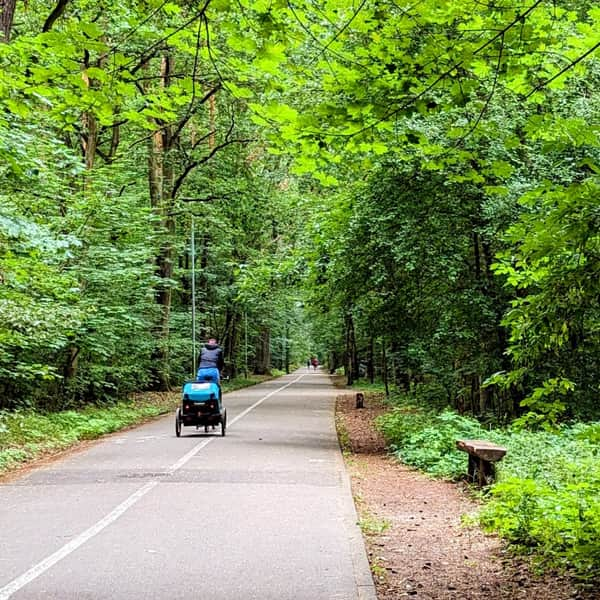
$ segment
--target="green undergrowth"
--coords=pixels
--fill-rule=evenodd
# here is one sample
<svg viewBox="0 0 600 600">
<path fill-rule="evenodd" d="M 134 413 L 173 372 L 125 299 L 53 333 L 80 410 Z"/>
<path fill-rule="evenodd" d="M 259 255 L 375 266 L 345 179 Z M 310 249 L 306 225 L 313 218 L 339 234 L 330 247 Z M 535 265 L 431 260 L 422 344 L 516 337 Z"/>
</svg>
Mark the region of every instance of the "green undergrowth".
<svg viewBox="0 0 600 600">
<path fill-rule="evenodd" d="M 31 410 L 0 411 L 0 476 L 7 473 L 26 463 L 71 447 L 79 442 L 96 438 L 143 422 L 174 410 L 179 403 L 180 395 L 178 391 L 166 393 L 142 393 L 127 401 L 101 406 L 89 406 L 81 409 L 47 413 L 43 413 Z M 223 387 L 225 392 L 236 390 L 256 384 L 271 378 L 270 376 L 252 376 L 248 378 L 238 378 L 224 382 Z"/>
<path fill-rule="evenodd" d="M 378 381 L 371 383 L 360 380 L 356 382 L 351 386 L 354 389 L 366 392 L 372 392 L 381 394 L 381 393 L 385 394 L 385 386 L 382 382 Z"/>
<path fill-rule="evenodd" d="M 572 424 L 552 433 L 485 428 L 475 419 L 462 416 L 451 410 L 436 410 L 411 403 L 410 398 L 404 397 L 395 401 L 390 411 L 377 419 L 376 424 L 387 440 L 391 451 L 402 461 L 436 477 L 459 479 L 466 473 L 467 455 L 456 448 L 456 440 L 462 438 L 486 439 L 504 445 L 509 452 L 497 467 L 497 481 L 483 496 L 485 500 L 478 519 L 487 530 L 497 532 L 510 542 L 515 550 L 534 555 L 542 566 L 567 570 L 582 580 L 595 581 L 600 577 L 600 423 Z"/>
</svg>

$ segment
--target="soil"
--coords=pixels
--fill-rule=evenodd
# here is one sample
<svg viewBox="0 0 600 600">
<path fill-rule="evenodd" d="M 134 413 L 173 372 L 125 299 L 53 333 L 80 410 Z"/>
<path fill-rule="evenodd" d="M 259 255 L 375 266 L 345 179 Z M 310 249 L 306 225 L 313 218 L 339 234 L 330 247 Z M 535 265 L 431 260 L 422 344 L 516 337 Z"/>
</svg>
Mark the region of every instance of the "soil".
<svg viewBox="0 0 600 600">
<path fill-rule="evenodd" d="M 600 598 L 600 594 L 580 589 L 566 576 L 552 573 L 536 576 L 528 562 L 511 554 L 504 543 L 495 536 L 485 534 L 477 525 L 463 525 L 463 516 L 476 514 L 478 505 L 464 484 L 434 480 L 402 464 L 387 454 L 384 441 L 373 425 L 374 418 L 386 410 L 381 401 L 367 395 L 363 409 L 356 409 L 355 394 L 339 395 L 336 404 L 336 419 L 347 466 L 351 477 L 353 490 L 379 600 L 414 598 L 443 600 L 512 599 L 542 598 L 548 600 L 587 599 Z"/>
</svg>

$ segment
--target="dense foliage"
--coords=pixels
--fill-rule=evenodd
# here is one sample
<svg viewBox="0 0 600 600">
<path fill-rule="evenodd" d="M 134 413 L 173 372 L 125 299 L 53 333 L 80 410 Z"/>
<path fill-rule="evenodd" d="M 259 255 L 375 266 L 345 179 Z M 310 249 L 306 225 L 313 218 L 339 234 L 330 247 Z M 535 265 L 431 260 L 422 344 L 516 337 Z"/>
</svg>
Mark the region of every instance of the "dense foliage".
<svg viewBox="0 0 600 600">
<path fill-rule="evenodd" d="M 0 4 L 4 41 L 0 46 L 0 170 L 4 183 L 0 196 L 0 407 L 31 406 L 58 408 L 123 396 L 134 390 L 175 385 L 192 373 L 191 268 L 191 227 L 195 217 L 196 354 L 207 335 L 217 336 L 225 350 L 228 373 L 268 371 L 273 364 L 284 369 L 310 352 L 297 300 L 295 265 L 286 261 L 303 218 L 302 201 L 283 161 L 268 156 L 258 128 L 249 121 L 246 106 L 232 94 L 240 88 L 225 61 L 235 61 L 238 12 L 225 3 L 127 2 L 118 5 L 75 0 L 50 5 L 35 1 L 27 3 Z M 248 89 L 249 94 L 265 93 L 265 83 L 257 80 Z"/>
<path fill-rule="evenodd" d="M 600 471 L 598 467 L 598 423 L 574 425 L 553 433 L 492 429 L 487 430 L 476 420 L 447 409 L 441 411 L 415 404 L 415 399 L 405 396 L 398 399 L 393 410 L 378 418 L 378 425 L 395 453 L 403 461 L 435 476 L 456 479 L 465 477 L 467 456 L 456 448 L 456 439 L 489 439 L 506 447 L 508 451 L 504 459 L 497 464 L 498 483 L 492 486 L 480 517 L 485 526 L 498 532 L 526 552 L 535 551 L 549 566 L 571 569 L 581 578 L 591 580 L 600 576 L 600 545 L 596 533 L 600 517 Z"/>
<path fill-rule="evenodd" d="M 210 1 L 203 3 L 150 0 L 113 5 L 71 0 L 51 6 L 35 2 L 2 5 L 0 156 L 3 179 L 0 220 L 1 301 L 0 380 L 5 405 L 27 402 L 51 404 L 110 397 L 147 385 L 167 387 L 191 372 L 190 235 L 193 214 L 197 241 L 198 338 L 212 332 L 222 340 L 231 372 L 285 367 L 313 350 L 303 334 L 307 309 L 322 355 L 328 355 L 331 369 L 343 364 L 350 380 L 377 373 L 408 388 L 425 385 L 443 405 L 504 420 L 526 413 L 527 424 L 553 426 L 566 417 L 597 414 L 598 228 L 599 9 L 577 0 L 517 2 L 506 5 L 428 1 L 404 7 L 392 2 L 360 3 L 329 0 L 317 9 L 312 3 Z"/>
<path fill-rule="evenodd" d="M 360 375 L 379 373 L 409 390 L 420 385 L 435 394 L 438 402 L 474 414 L 507 421 L 522 414 L 525 425 L 552 427 L 566 418 L 598 416 L 598 234 L 599 110 L 597 49 L 599 10 L 585 2 L 518 2 L 507 5 L 431 1 L 408 7 L 385 2 L 361 5 L 357 10 L 331 1 L 324 10 L 334 23 L 344 23 L 327 39 L 327 25 L 295 11 L 314 40 L 329 39 L 310 61 L 286 66 L 298 81 L 313 86 L 309 110 L 292 110 L 285 103 L 258 107 L 262 120 L 278 122 L 285 138 L 296 142 L 301 153 L 297 171 L 317 171 L 322 183 L 350 182 L 327 196 L 328 210 L 312 219 L 309 292 L 323 347 L 331 351 L 331 368 L 344 364 L 350 382 Z"/>
</svg>

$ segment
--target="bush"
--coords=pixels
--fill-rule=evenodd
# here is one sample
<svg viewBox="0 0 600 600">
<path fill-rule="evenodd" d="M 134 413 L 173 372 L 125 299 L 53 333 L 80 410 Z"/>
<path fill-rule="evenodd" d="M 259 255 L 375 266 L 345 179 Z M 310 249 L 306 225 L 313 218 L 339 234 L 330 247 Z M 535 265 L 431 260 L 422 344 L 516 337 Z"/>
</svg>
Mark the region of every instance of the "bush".
<svg viewBox="0 0 600 600">
<path fill-rule="evenodd" d="M 555 433 L 503 430 L 484 430 L 476 420 L 464 417 L 450 410 L 439 412 L 404 403 L 377 419 L 377 425 L 389 442 L 391 450 L 403 461 L 437 477 L 457 478 L 466 472 L 466 454 L 456 449 L 455 443 L 458 438 L 485 438 L 508 447 L 507 456 L 497 465 L 498 483 L 492 485 L 480 518 L 483 526 L 500 534 L 522 551 L 536 554 L 547 566 L 570 569 L 580 578 L 589 580 L 600 577 L 600 468 L 598 444 L 600 437 L 600 423 L 573 425 Z"/>
<path fill-rule="evenodd" d="M 596 439 L 600 424 L 586 425 L 580 424 L 555 434 L 547 433 L 516 432 L 502 434 L 509 449 L 506 457 L 499 465 L 499 482 L 491 488 L 491 497 L 481 513 L 482 524 L 487 528 L 498 532 L 524 551 L 533 551 L 549 565 L 562 568 L 573 568 L 579 577 L 587 579 L 600 576 L 600 540 L 597 533 L 600 529 L 600 469 Z"/>
<path fill-rule="evenodd" d="M 392 412 L 383 415 L 378 418 L 376 424 L 390 444 L 390 449 L 405 463 L 416 467 L 437 477 L 457 478 L 466 472 L 466 454 L 456 448 L 456 440 L 460 438 L 476 438 L 486 435 L 479 423 L 473 419 L 462 416 L 451 410 L 445 410 L 439 413 L 409 405 L 396 407 Z"/>
</svg>

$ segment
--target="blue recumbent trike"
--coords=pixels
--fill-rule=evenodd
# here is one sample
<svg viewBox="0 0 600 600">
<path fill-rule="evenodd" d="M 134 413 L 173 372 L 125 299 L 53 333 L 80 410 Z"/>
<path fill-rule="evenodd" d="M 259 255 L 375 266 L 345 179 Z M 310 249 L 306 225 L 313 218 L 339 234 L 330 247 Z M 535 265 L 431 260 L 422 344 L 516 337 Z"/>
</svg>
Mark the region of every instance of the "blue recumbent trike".
<svg viewBox="0 0 600 600">
<path fill-rule="evenodd" d="M 225 437 L 227 420 L 227 412 L 222 405 L 222 395 L 220 386 L 214 381 L 189 381 L 184 383 L 182 390 L 182 405 L 176 410 L 175 430 L 176 436 L 180 438 L 182 426 L 195 426 L 198 430 L 202 425 L 207 433 L 210 425 L 214 430 L 217 425 L 221 425 L 221 435 Z"/>
</svg>

